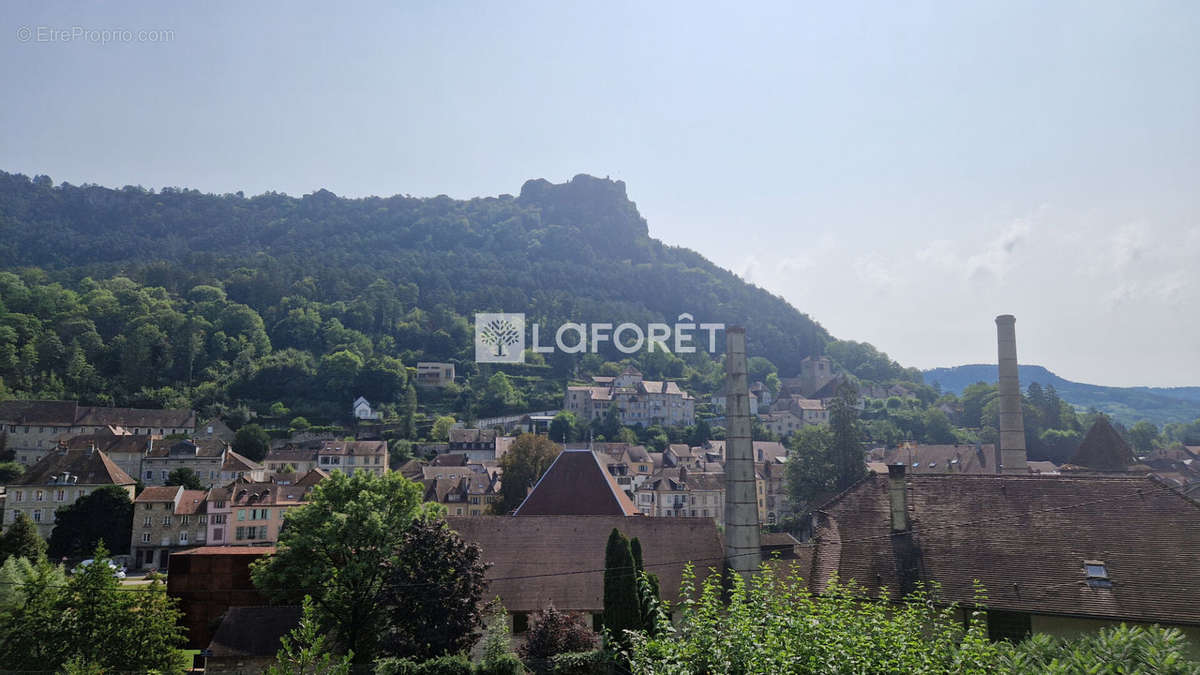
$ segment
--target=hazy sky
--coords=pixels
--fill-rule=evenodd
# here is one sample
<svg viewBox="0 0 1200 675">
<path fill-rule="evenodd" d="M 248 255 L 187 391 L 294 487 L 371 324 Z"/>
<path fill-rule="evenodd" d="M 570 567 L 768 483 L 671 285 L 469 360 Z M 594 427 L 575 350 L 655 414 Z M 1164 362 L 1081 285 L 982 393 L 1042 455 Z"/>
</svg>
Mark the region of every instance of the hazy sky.
<svg viewBox="0 0 1200 675">
<path fill-rule="evenodd" d="M 342 195 L 475 196 L 517 192 L 525 179 L 543 177 L 559 183 L 580 172 L 623 179 L 656 238 L 695 250 L 789 300 L 840 337 L 870 341 L 906 365 L 924 367 L 995 361 L 995 314 L 1016 314 L 1020 361 L 1044 365 L 1067 378 L 1103 384 L 1200 385 L 1200 2 L 697 3 L 541 2 L 316 3 L 8 2 L 0 9 L 0 169 L 106 185 L 183 186 L 216 192 L 276 190 L 298 195 L 323 187 Z"/>
</svg>

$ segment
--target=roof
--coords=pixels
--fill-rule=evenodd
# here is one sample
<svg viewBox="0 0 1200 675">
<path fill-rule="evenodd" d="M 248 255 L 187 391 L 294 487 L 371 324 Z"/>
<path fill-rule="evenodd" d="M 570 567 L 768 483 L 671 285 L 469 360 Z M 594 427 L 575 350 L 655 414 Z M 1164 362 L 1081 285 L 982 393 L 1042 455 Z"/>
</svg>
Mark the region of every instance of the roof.
<svg viewBox="0 0 1200 675">
<path fill-rule="evenodd" d="M 352 441 L 337 440 L 333 441 L 323 441 L 318 453 L 322 455 L 361 456 L 370 456 L 387 453 L 387 443 L 381 440 L 375 441 Z"/>
<path fill-rule="evenodd" d="M 174 511 L 175 515 L 189 515 L 205 513 L 207 503 L 206 498 L 209 491 L 203 490 L 184 490 L 181 495 Z"/>
<path fill-rule="evenodd" d="M 440 454 L 433 458 L 431 465 L 435 467 L 465 467 L 468 463 L 468 455 L 461 453 Z"/>
<path fill-rule="evenodd" d="M 787 459 L 787 447 L 777 441 L 753 441 L 754 462 L 774 461 L 778 459 Z M 705 448 L 698 449 L 714 453 L 724 462 L 725 456 L 726 442 L 722 440 L 712 440 L 707 443 Z"/>
<path fill-rule="evenodd" d="M 449 430 L 449 443 L 490 443 L 495 442 L 498 433 L 493 429 L 460 428 L 460 429 L 453 428 Z"/>
<path fill-rule="evenodd" d="M 1088 431 L 1080 445 L 1068 463 L 1072 465 L 1105 471 L 1125 471 L 1128 466 L 1134 464 L 1136 460 L 1130 447 L 1104 416 L 1099 416 Z"/>
<path fill-rule="evenodd" d="M 914 444 L 893 448 L 874 448 L 867 455 L 868 462 L 877 462 L 885 466 L 877 472 L 887 475 L 886 465 L 897 464 L 905 464 L 907 474 L 944 474 L 948 473 L 961 474 L 998 474 L 998 456 L 995 444 L 935 444 L 921 445 Z"/>
<path fill-rule="evenodd" d="M 65 426 L 73 425 L 77 415 L 77 402 L 73 401 L 41 400 L 11 400 L 0 402 L 0 420 L 8 423 Z"/>
<path fill-rule="evenodd" d="M 329 473 L 319 468 L 312 468 L 299 478 L 292 482 L 294 486 L 312 486 L 329 477 Z"/>
<path fill-rule="evenodd" d="M 216 459 L 221 458 L 228 446 L 224 441 L 216 438 L 205 438 L 203 439 L 184 439 L 176 441 L 166 441 L 152 442 L 146 456 L 154 458 L 205 458 Z"/>
<path fill-rule="evenodd" d="M 633 515 L 640 513 L 608 471 L 601 466 L 596 455 L 588 449 L 568 449 L 561 452 L 513 514 L 517 517 L 547 515 Z"/>
<path fill-rule="evenodd" d="M 258 471 L 264 469 L 263 465 L 247 458 L 231 449 L 226 452 L 224 461 L 221 470 L 225 472 L 234 471 Z"/>
<path fill-rule="evenodd" d="M 281 646 L 281 638 L 298 625 L 301 617 L 301 608 L 294 606 L 253 606 L 249 607 L 231 607 L 227 609 L 221 622 L 208 647 L 211 657 L 274 657 Z"/>
<path fill-rule="evenodd" d="M 13 485 L 44 485 L 54 483 L 56 477 L 69 473 L 74 479 L 71 484 L 92 485 L 136 485 L 136 480 L 130 476 L 115 463 L 104 452 L 85 449 L 52 451 L 28 469 Z"/>
<path fill-rule="evenodd" d="M 148 486 L 134 499 L 134 503 L 145 503 L 174 502 L 184 488 L 178 485 L 171 486 Z"/>
<path fill-rule="evenodd" d="M 203 546 L 171 553 L 171 557 L 180 556 L 212 556 L 233 555 L 262 556 L 275 554 L 276 546 L 230 546 Z"/>
<path fill-rule="evenodd" d="M 267 462 L 317 462 L 317 448 L 303 448 L 289 445 L 283 447 L 269 450 L 264 460 Z"/>
<path fill-rule="evenodd" d="M 216 501 L 228 501 L 230 507 L 247 506 L 280 506 L 304 503 L 313 485 L 290 484 L 286 485 L 270 482 L 255 482 L 240 480 L 220 488 L 215 488 L 209 492 L 209 499 Z"/>
<path fill-rule="evenodd" d="M 804 575 L 819 592 L 835 572 L 843 579 L 854 579 L 873 595 L 884 585 L 895 595 L 916 581 L 937 581 L 945 601 L 971 603 L 975 578 L 985 586 L 990 608 L 1041 614 L 1082 616 L 1107 619 L 1200 625 L 1200 588 L 1179 580 L 1200 578 L 1200 556 L 1194 555 L 1200 523 L 1200 505 L 1148 476 L 1002 476 L 934 475 L 908 476 L 905 483 L 912 534 L 891 534 L 887 476 L 872 475 L 823 505 L 815 518 L 816 545 L 806 546 L 810 567 Z M 1113 584 L 1107 589 L 1088 585 L 1083 560 L 1103 560 Z"/>
<path fill-rule="evenodd" d="M 140 455 L 144 453 L 150 441 L 150 437 L 146 435 L 135 435 L 131 434 L 119 435 L 108 432 L 72 436 L 64 441 L 68 449 L 84 449 L 93 448 L 111 455 L 115 453 Z"/>
<path fill-rule="evenodd" d="M 674 604 L 678 598 L 682 569 L 687 561 L 694 562 L 698 578 L 702 580 L 710 566 L 721 567 L 724 557 L 723 545 L 712 518 L 657 518 L 610 516 L 488 516 L 452 517 L 445 519 L 466 541 L 479 545 L 482 550 L 482 560 L 491 564 L 486 573 L 489 597 L 498 595 L 509 612 L 531 612 L 553 604 L 557 609 L 573 612 L 598 612 L 603 610 L 603 570 L 607 540 L 614 527 L 629 537 L 638 537 L 642 545 L 646 570 L 659 576 L 662 598 Z"/>
</svg>

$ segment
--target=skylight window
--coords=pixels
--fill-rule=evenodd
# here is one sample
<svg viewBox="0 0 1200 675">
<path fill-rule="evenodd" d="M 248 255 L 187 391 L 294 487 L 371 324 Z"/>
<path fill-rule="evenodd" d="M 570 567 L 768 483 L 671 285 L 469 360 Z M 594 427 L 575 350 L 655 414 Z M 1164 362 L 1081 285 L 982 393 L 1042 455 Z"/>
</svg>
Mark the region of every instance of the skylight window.
<svg viewBox="0 0 1200 675">
<path fill-rule="evenodd" d="M 1112 586 L 1112 582 L 1109 577 L 1105 561 L 1091 560 L 1085 560 L 1084 565 L 1086 576 L 1086 580 L 1089 586 L 1097 588 L 1108 588 Z"/>
</svg>

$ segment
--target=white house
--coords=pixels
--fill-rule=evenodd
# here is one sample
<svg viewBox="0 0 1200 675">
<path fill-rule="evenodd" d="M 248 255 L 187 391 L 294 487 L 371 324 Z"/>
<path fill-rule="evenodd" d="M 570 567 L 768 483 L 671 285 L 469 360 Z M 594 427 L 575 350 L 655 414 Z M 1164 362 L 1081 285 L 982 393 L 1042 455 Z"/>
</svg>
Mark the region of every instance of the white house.
<svg viewBox="0 0 1200 675">
<path fill-rule="evenodd" d="M 368 401 L 363 397 L 359 396 L 353 403 L 353 415 L 356 419 L 363 420 L 376 420 L 380 419 L 379 413 L 373 412 Z"/>
</svg>

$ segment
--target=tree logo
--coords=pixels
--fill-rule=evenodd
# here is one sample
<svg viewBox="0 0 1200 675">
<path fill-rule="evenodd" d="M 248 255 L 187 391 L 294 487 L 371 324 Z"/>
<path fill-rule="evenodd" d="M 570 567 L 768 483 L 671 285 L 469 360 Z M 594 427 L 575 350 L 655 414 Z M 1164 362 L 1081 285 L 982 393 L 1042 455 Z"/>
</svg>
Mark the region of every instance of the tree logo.
<svg viewBox="0 0 1200 675">
<path fill-rule="evenodd" d="M 525 317 L 523 313 L 476 313 L 475 318 L 475 353 L 477 362 L 486 363 L 525 363 Z"/>
</svg>

